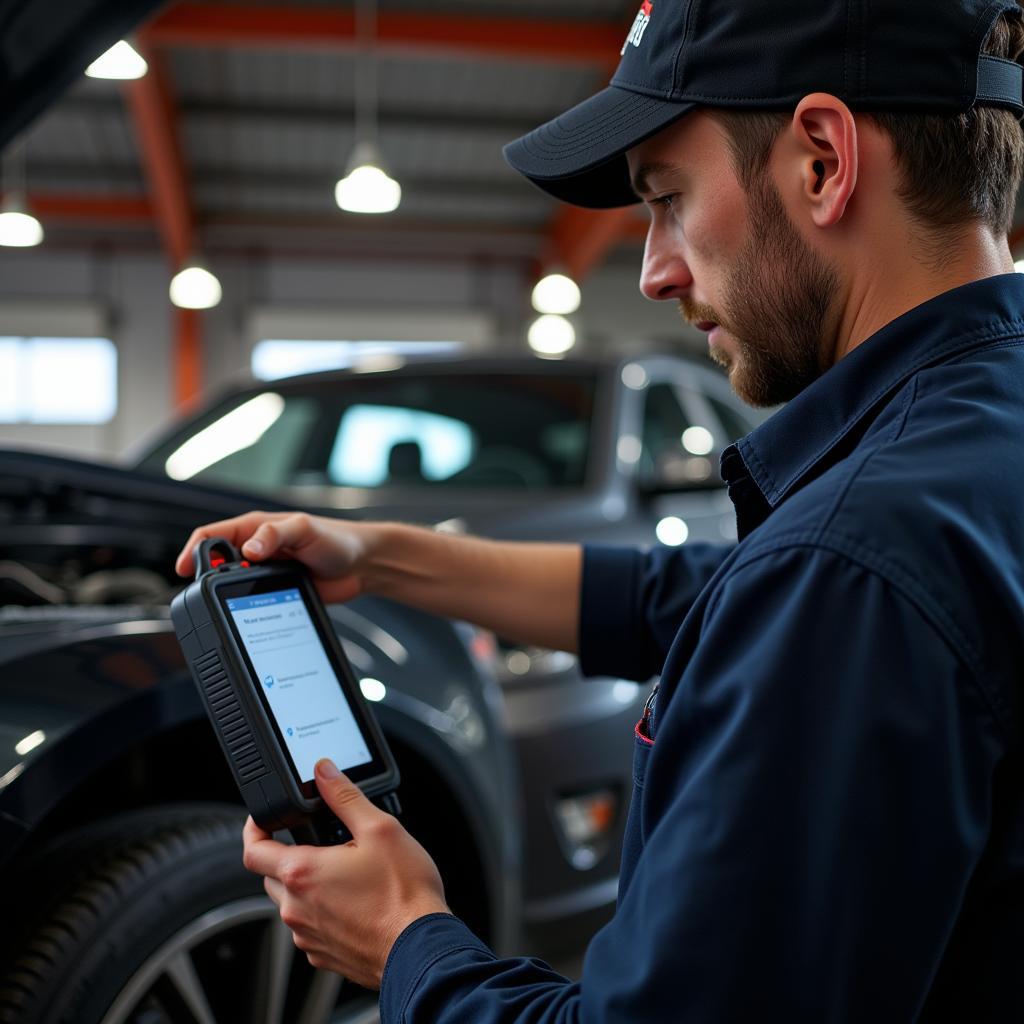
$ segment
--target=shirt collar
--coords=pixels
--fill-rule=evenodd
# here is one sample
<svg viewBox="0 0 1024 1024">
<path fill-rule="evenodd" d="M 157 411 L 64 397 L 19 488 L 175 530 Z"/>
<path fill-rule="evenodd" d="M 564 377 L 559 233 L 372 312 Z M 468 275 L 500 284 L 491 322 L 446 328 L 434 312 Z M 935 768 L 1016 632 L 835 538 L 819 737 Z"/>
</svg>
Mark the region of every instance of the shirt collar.
<svg viewBox="0 0 1024 1024">
<path fill-rule="evenodd" d="M 854 436 L 871 411 L 877 412 L 910 377 L 926 366 L 944 362 L 992 340 L 995 335 L 1024 331 L 1024 274 L 1008 274 L 981 280 L 950 290 L 906 312 L 863 342 L 757 429 L 722 452 L 722 473 L 737 511 L 739 532 L 741 539 L 786 498 L 806 477 L 830 464 L 830 454 L 844 450 L 843 441 Z"/>
</svg>

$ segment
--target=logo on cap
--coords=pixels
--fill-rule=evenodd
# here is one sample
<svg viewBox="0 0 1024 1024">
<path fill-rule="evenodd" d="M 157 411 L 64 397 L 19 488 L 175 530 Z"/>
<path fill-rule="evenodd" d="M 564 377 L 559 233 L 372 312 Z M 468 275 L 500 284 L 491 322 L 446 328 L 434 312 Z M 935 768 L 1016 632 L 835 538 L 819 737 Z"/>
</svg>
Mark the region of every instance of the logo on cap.
<svg viewBox="0 0 1024 1024">
<path fill-rule="evenodd" d="M 644 0 L 638 13 L 632 25 L 620 52 L 620 56 L 625 54 L 627 46 L 631 44 L 638 47 L 649 24 L 653 7 L 651 0 Z"/>
</svg>

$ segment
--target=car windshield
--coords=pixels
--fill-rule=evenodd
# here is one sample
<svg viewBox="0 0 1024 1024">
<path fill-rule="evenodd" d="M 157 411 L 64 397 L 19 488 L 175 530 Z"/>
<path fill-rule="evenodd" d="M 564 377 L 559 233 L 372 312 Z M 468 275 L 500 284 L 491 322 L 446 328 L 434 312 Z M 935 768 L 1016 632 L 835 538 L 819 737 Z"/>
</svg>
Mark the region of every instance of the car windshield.
<svg viewBox="0 0 1024 1024">
<path fill-rule="evenodd" d="M 596 385 L 594 375 L 429 373 L 421 376 L 357 377 L 337 381 L 273 386 L 225 401 L 200 416 L 141 460 L 140 468 L 180 479 L 269 491 L 301 486 L 434 488 L 475 487 L 530 489 L 577 487 L 584 483 Z"/>
</svg>

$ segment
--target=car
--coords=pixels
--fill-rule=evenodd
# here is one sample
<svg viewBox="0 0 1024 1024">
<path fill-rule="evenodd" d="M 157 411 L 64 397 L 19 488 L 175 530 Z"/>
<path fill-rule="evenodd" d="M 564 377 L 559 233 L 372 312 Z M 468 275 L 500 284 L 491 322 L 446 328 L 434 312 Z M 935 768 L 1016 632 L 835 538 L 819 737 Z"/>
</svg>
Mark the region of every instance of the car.
<svg viewBox="0 0 1024 1024">
<path fill-rule="evenodd" d="M 436 524 L 490 536 L 537 540 L 581 539 L 629 543 L 736 540 L 734 515 L 718 471 L 718 456 L 727 444 L 750 431 L 765 415 L 737 400 L 722 373 L 692 358 L 674 354 L 623 360 L 608 358 L 541 360 L 527 355 L 410 358 L 233 387 L 126 458 L 125 464 L 153 475 L 264 494 L 296 506 Z"/>
<path fill-rule="evenodd" d="M 496 538 L 647 545 L 735 541 L 735 517 L 717 466 L 721 450 L 764 417 L 736 399 L 722 373 L 694 359 L 671 354 L 625 360 L 572 358 L 550 362 L 527 356 L 440 356 L 369 364 L 233 388 L 129 458 L 133 469 L 160 477 L 241 489 L 329 515 L 342 514 L 414 522 Z M 534 949 L 569 951 L 612 913 L 617 889 L 618 860 L 630 779 L 632 733 L 648 690 L 632 680 L 583 678 L 572 654 L 522 647 L 508 638 L 496 637 L 494 672 L 501 682 L 506 730 L 513 742 L 523 786 L 525 936 Z"/>
<path fill-rule="evenodd" d="M 238 1002 L 242 994 L 270 1020 L 374 1020 L 376 996 L 308 967 L 255 877 L 241 867 L 241 802 L 173 633 L 166 605 L 182 582 L 173 575 L 173 558 L 196 522 L 241 513 L 252 500 L 217 488 L 155 480 L 123 469 L 37 453 L 0 451 L 0 865 L 4 871 L 0 1021 L 257 1020 Z M 358 677 L 373 681 L 374 709 L 400 766 L 405 823 L 438 860 L 452 907 L 500 950 L 512 948 L 519 928 L 522 790 L 501 718 L 501 701 L 486 635 L 380 599 L 362 598 L 328 612 Z"/>
</svg>

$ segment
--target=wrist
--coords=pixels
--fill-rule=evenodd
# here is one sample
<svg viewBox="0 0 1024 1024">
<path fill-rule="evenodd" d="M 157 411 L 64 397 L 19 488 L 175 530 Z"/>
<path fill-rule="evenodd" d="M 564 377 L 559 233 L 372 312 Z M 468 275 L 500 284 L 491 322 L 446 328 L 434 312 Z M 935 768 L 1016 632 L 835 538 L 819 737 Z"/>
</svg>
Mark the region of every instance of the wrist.
<svg viewBox="0 0 1024 1024">
<path fill-rule="evenodd" d="M 383 981 L 383 976 L 400 940 L 413 925 L 424 919 L 441 915 L 448 917 L 454 917 L 453 913 L 444 902 L 441 901 L 435 905 L 425 906 L 421 912 L 409 912 L 401 916 L 393 927 L 389 929 L 383 947 L 376 979 L 376 988 L 380 988 Z"/>
<path fill-rule="evenodd" d="M 387 952 L 389 953 L 394 944 L 400 936 L 410 925 L 423 918 L 438 914 L 450 916 L 455 916 L 444 900 L 431 898 L 406 905 L 400 914 L 396 915 L 387 931 Z"/>
<path fill-rule="evenodd" d="M 362 530 L 362 549 L 358 562 L 358 571 L 363 587 L 363 592 L 398 600 L 406 600 L 408 587 L 423 573 L 426 553 L 419 542 L 422 535 L 434 536 L 429 530 L 407 524 L 392 522 L 359 523 Z"/>
</svg>

